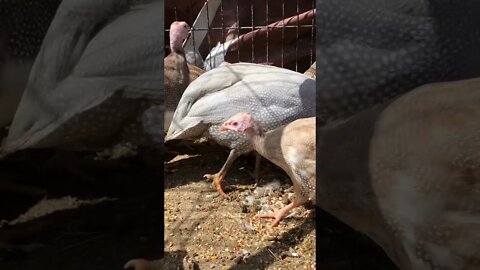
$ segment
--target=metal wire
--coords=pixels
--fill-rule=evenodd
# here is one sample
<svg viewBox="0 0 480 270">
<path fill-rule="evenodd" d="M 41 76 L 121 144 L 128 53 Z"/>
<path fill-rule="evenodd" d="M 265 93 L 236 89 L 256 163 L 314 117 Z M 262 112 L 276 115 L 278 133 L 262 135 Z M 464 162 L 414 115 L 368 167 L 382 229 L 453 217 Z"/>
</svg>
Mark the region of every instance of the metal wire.
<svg viewBox="0 0 480 270">
<path fill-rule="evenodd" d="M 238 35 L 240 35 L 240 31 L 241 27 L 240 26 L 239 15 L 239 11 L 238 0 L 236 0 L 236 15 L 237 27 Z M 237 60 L 241 59 L 240 58 L 240 46 L 238 46 L 237 53 Z"/>
<path fill-rule="evenodd" d="M 296 40 L 299 40 L 300 29 L 307 28 L 311 28 L 310 37 L 310 41 L 309 60 L 311 65 L 315 60 L 315 52 L 314 48 L 315 40 L 315 17 L 305 25 L 305 20 L 300 24 L 300 7 L 299 0 L 295 1 L 296 19 L 296 25 L 271 25 L 271 14 L 269 0 L 265 1 L 266 8 L 265 17 L 265 25 L 260 25 L 256 24 L 255 17 L 255 12 L 253 2 L 250 7 L 250 26 L 240 26 L 239 4 L 236 0 L 232 12 L 235 14 L 236 30 L 238 37 L 246 32 L 252 31 L 251 42 L 251 62 L 255 62 L 256 58 L 255 51 L 256 30 L 266 29 L 266 62 L 270 64 L 271 58 L 270 53 L 273 53 L 271 46 L 271 31 L 281 29 L 280 64 L 281 68 L 285 66 L 285 53 L 289 54 L 285 50 L 285 29 L 296 29 L 295 34 Z M 208 51 L 217 45 L 212 43 L 210 31 L 221 31 L 221 37 L 224 41 L 229 32 L 235 30 L 230 26 L 225 25 L 225 17 L 226 11 L 222 0 L 219 7 L 220 27 L 216 26 L 199 27 L 191 26 L 191 33 L 193 40 L 193 44 L 194 51 L 198 52 L 198 47 L 201 44 L 195 44 L 195 31 L 207 31 L 207 37 Z M 295 71 L 298 71 L 298 64 L 299 50 L 301 45 L 295 41 L 295 67 Z M 285 0 L 281 1 L 281 20 L 287 19 L 285 9 Z M 206 0 L 205 4 L 207 20 L 214 18 L 216 14 L 210 14 L 209 6 Z M 236 46 L 237 54 L 237 61 L 240 61 L 241 57 L 240 44 Z M 175 19 L 178 20 L 177 15 L 177 8 L 173 6 Z M 315 1 L 312 0 L 311 8 L 315 9 Z M 224 52 L 226 48 L 225 45 L 222 41 Z M 164 30 L 168 35 L 169 28 Z M 197 54 L 194 54 L 195 60 L 197 60 Z M 190 15 L 195 17 L 192 11 Z M 192 23 L 196 19 L 192 18 Z"/>
<path fill-rule="evenodd" d="M 285 27 L 282 27 L 281 30 L 281 41 L 282 39 L 281 46 L 281 67 L 284 67 L 284 33 Z M 285 20 L 285 5 L 284 0 L 282 0 L 282 20 Z"/>
<path fill-rule="evenodd" d="M 266 62 L 269 63 L 269 28 L 267 25 L 266 30 Z M 269 21 L 269 10 L 268 1 L 270 0 L 266 0 L 266 22 L 268 25 Z"/>
<path fill-rule="evenodd" d="M 253 2 L 251 5 L 251 25 L 252 25 L 251 29 L 253 36 L 252 34 L 251 45 L 252 50 L 251 53 L 252 53 L 251 62 L 254 62 L 254 42 L 255 32 L 252 32 L 255 30 L 254 23 L 254 19 Z"/>
<path fill-rule="evenodd" d="M 299 36 L 299 15 L 300 11 L 299 8 L 299 4 L 298 0 L 296 2 L 296 7 L 297 21 L 296 36 L 296 40 L 298 40 Z M 298 43 L 295 43 L 295 58 L 298 59 Z M 295 64 L 295 71 L 298 71 L 298 61 L 296 61 Z"/>
<path fill-rule="evenodd" d="M 310 28 L 315 27 L 315 25 L 309 24 L 303 24 L 301 25 L 295 25 L 275 26 L 268 26 L 269 29 L 280 28 L 278 29 L 292 28 L 296 28 L 294 29 L 301 28 Z M 244 29 L 251 30 L 266 29 L 268 25 L 257 26 L 259 25 L 255 26 L 252 26 L 236 27 L 240 30 L 246 30 Z M 226 30 L 230 29 L 226 27 L 210 27 L 204 28 L 200 27 L 196 28 L 192 27 L 192 31 L 195 30 Z M 167 32 L 171 31 L 169 29 L 165 29 L 166 33 Z"/>
</svg>

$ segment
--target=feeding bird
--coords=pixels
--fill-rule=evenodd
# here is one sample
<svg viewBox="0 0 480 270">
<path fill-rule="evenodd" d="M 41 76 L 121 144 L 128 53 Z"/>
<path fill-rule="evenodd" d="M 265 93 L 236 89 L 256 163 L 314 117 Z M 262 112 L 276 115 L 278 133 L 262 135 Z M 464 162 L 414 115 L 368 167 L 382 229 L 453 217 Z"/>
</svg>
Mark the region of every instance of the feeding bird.
<svg viewBox="0 0 480 270">
<path fill-rule="evenodd" d="M 229 130 L 239 133 L 244 133 L 249 137 L 254 150 L 270 161 L 284 170 L 293 182 L 295 197 L 292 203 L 281 209 L 268 214 L 257 215 L 258 217 L 275 218 L 271 226 L 277 226 L 286 213 L 294 208 L 299 206 L 310 200 L 315 204 L 316 199 L 315 194 L 316 177 L 315 164 L 316 157 L 315 134 L 315 117 L 300 119 L 294 121 L 288 124 L 269 131 L 264 133 L 260 127 L 256 124 L 255 120 L 250 114 L 242 112 L 234 115 L 220 126 L 218 130 L 225 131 Z"/>
</svg>

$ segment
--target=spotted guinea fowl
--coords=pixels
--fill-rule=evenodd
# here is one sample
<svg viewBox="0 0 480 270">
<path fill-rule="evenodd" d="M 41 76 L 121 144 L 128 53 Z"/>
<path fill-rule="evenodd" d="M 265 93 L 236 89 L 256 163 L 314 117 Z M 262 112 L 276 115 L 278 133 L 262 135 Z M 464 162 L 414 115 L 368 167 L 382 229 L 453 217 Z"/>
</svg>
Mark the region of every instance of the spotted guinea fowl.
<svg viewBox="0 0 480 270">
<path fill-rule="evenodd" d="M 315 117 L 300 119 L 294 121 L 288 124 L 269 131 L 264 133 L 249 113 L 238 113 L 230 118 L 219 127 L 219 130 L 224 131 L 228 130 L 246 134 L 249 138 L 254 149 L 264 157 L 284 170 L 289 176 L 293 183 L 295 195 L 293 202 L 281 209 L 268 214 L 256 215 L 260 217 L 275 218 L 271 226 L 277 226 L 286 213 L 294 208 L 299 206 L 310 200 L 315 204 L 315 189 L 316 181 L 315 162 L 316 158 L 315 133 Z"/>
<path fill-rule="evenodd" d="M 99 150 L 124 140 L 143 145 L 157 145 L 159 137 L 163 137 L 163 117 L 159 116 L 163 109 L 163 79 L 161 75 L 163 47 L 163 31 L 158 31 L 158 25 L 162 25 L 163 19 L 158 16 L 163 8 L 162 1 L 127 1 L 107 0 L 103 1 L 85 0 L 63 0 L 59 7 L 43 41 L 42 45 L 33 65 L 26 88 L 9 131 L 8 137 L 2 148 L 4 155 L 21 149 L 53 147 L 84 150 Z"/>
<path fill-rule="evenodd" d="M 228 198 L 221 187 L 221 183 L 234 160 L 239 156 L 252 151 L 253 147 L 246 135 L 232 132 L 220 132 L 217 127 L 234 114 L 240 112 L 246 112 L 251 113 L 262 130 L 267 131 L 288 123 L 299 118 L 315 116 L 315 81 L 302 74 L 289 70 L 271 66 L 247 63 L 237 63 L 218 67 L 203 74 L 188 86 L 184 93 L 174 114 L 172 123 L 165 138 L 167 141 L 177 139 L 188 139 L 192 140 L 204 137 L 212 139 L 221 145 L 229 147 L 231 150 L 227 160 L 219 172 L 213 175 L 207 174 L 203 177 L 212 180 L 219 193 Z M 255 177 L 258 180 L 258 162 L 256 162 Z"/>
<path fill-rule="evenodd" d="M 190 83 L 203 73 L 202 69 L 194 65 L 187 63 L 185 52 L 182 46 L 182 42 L 187 38 L 190 27 L 186 22 L 174 21 L 170 27 L 170 46 L 171 52 L 164 60 L 164 73 L 165 95 L 165 109 L 164 130 L 167 131 L 172 120 L 173 114 L 184 91 Z"/>
<path fill-rule="evenodd" d="M 480 269 L 480 121 L 480 78 L 461 81 L 430 84 L 415 89 L 387 105 L 379 106 L 359 113 L 349 119 L 331 123 L 318 130 L 317 205 L 355 229 L 369 236 L 382 247 L 400 269 Z"/>
</svg>

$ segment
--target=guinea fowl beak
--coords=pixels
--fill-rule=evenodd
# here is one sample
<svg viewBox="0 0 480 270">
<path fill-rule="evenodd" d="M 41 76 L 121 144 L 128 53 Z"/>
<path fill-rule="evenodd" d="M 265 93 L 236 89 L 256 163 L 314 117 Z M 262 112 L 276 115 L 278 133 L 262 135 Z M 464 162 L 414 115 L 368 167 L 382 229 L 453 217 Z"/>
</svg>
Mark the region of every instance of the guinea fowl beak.
<svg viewBox="0 0 480 270">
<path fill-rule="evenodd" d="M 219 126 L 219 130 L 222 131 L 228 131 L 229 130 L 226 126 L 222 124 L 223 125 Z"/>
</svg>

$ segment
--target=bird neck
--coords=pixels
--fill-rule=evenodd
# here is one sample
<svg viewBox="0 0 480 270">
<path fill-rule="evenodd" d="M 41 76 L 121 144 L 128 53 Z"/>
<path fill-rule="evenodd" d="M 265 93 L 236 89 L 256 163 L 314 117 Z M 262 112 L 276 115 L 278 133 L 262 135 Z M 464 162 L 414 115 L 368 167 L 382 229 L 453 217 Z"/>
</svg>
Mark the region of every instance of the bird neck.
<svg viewBox="0 0 480 270">
<path fill-rule="evenodd" d="M 177 53 L 182 53 L 183 55 L 184 51 L 182 41 L 182 40 L 177 33 L 174 32 L 173 34 L 171 31 L 170 36 L 170 47 L 171 51 Z"/>
<path fill-rule="evenodd" d="M 265 144 L 265 134 L 258 126 L 254 125 L 254 126 L 246 130 L 245 133 L 250 139 L 252 143 L 255 150 L 262 155 L 264 154 Z"/>
</svg>

